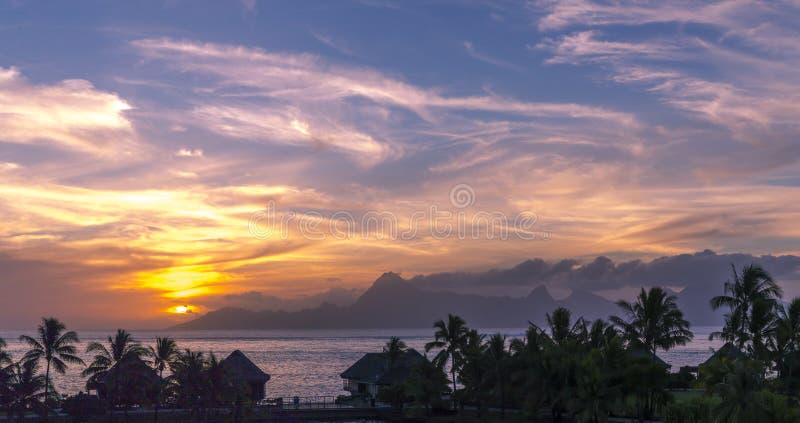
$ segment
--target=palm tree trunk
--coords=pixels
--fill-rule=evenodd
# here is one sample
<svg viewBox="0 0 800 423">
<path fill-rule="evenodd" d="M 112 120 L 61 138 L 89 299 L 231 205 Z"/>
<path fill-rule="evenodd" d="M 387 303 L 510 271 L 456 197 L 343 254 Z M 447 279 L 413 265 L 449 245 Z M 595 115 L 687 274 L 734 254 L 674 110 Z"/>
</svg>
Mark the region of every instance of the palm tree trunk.
<svg viewBox="0 0 800 423">
<path fill-rule="evenodd" d="M 455 408 L 456 402 L 455 403 L 456 390 L 456 383 L 455 368 L 455 364 L 454 359 L 451 367 L 451 371 L 453 383 L 453 386 L 452 401 Z"/>
<path fill-rule="evenodd" d="M 154 414 L 154 423 L 158 423 L 158 416 L 160 404 L 161 396 L 162 396 L 163 376 L 163 369 L 159 369 L 159 387 L 155 405 Z"/>
<path fill-rule="evenodd" d="M 49 421 L 49 416 L 48 399 L 49 395 L 50 377 L 49 378 L 50 372 L 50 368 L 51 360 L 48 360 L 46 366 L 45 390 L 44 403 L 45 421 Z"/>
</svg>

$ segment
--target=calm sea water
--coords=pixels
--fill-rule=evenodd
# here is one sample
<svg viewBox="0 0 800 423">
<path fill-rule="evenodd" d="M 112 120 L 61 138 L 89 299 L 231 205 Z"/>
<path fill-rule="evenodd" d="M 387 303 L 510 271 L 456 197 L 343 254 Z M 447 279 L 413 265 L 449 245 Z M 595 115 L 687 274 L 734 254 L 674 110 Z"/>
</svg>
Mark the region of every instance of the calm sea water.
<svg viewBox="0 0 800 423">
<path fill-rule="evenodd" d="M 267 396 L 272 397 L 339 395 L 344 393 L 339 375 L 366 352 L 379 352 L 390 336 L 398 336 L 409 346 L 423 352 L 425 343 L 431 341 L 433 329 L 408 329 L 404 330 L 342 330 L 196 331 L 187 332 L 167 331 L 132 331 L 135 339 L 145 345 L 152 345 L 156 336 L 170 336 L 176 339 L 180 348 L 215 353 L 220 359 L 236 349 L 243 351 L 252 361 L 273 377 L 267 386 Z M 668 352 L 658 353 L 662 358 L 673 366 L 673 372 L 683 365 L 696 365 L 706 360 L 721 343 L 708 341 L 708 335 L 719 328 L 705 327 L 695 327 L 695 341 L 688 345 Z M 54 382 L 59 392 L 71 394 L 84 389 L 85 379 L 79 376 L 81 369 L 73 365 L 65 375 L 54 375 Z M 17 340 L 22 331 L 0 331 L 0 335 L 8 344 L 7 350 L 18 360 L 28 348 Z M 87 343 L 93 341 L 106 342 L 106 338 L 111 332 L 83 331 L 79 333 L 82 342 L 79 348 L 82 357 L 88 363 L 91 357 L 83 352 Z M 481 329 L 482 333 L 504 333 L 510 338 L 523 336 L 525 328 L 506 328 L 502 329 Z"/>
</svg>

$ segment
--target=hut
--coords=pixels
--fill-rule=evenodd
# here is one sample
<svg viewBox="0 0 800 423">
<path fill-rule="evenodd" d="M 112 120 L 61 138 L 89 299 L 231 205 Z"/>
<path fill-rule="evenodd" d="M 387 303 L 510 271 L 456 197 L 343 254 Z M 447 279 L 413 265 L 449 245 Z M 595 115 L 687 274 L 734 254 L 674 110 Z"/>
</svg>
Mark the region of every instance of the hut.
<svg viewBox="0 0 800 423">
<path fill-rule="evenodd" d="M 722 359 L 724 358 L 730 360 L 742 359 L 746 357 L 746 354 L 739 349 L 730 342 L 726 342 L 723 346 L 716 350 L 712 356 L 699 366 L 704 366 L 715 360 Z"/>
<path fill-rule="evenodd" d="M 724 359 L 730 361 L 746 358 L 746 354 L 738 348 L 731 342 L 727 342 L 713 353 L 712 356 L 698 366 L 698 378 L 702 373 L 704 368 L 708 367 L 713 362 Z"/>
<path fill-rule="evenodd" d="M 256 402 L 265 398 L 266 394 L 266 383 L 272 378 L 257 366 L 239 350 L 235 350 L 222 361 L 222 365 L 225 370 L 230 376 L 234 382 L 243 384 L 249 387 L 249 397 L 252 401 Z"/>
<path fill-rule="evenodd" d="M 664 368 L 664 369 L 668 369 L 672 366 L 652 352 L 645 349 L 635 347 L 628 350 L 628 354 L 631 359 L 638 360 L 647 359 L 653 362 L 652 363 Z"/>
<path fill-rule="evenodd" d="M 153 368 L 136 355 L 130 354 L 119 361 L 107 370 L 95 375 L 87 381 L 87 389 L 96 391 L 99 398 L 104 400 L 109 399 L 109 395 L 113 396 L 115 401 L 128 404 L 141 404 L 155 401 L 160 387 L 161 379 Z"/>
<path fill-rule="evenodd" d="M 343 389 L 354 395 L 358 395 L 375 398 L 381 387 L 404 383 L 410 374 L 412 369 L 416 364 L 425 359 L 420 353 L 413 349 L 407 349 L 391 367 L 385 353 L 368 353 L 352 365 L 340 375 L 343 380 Z"/>
</svg>

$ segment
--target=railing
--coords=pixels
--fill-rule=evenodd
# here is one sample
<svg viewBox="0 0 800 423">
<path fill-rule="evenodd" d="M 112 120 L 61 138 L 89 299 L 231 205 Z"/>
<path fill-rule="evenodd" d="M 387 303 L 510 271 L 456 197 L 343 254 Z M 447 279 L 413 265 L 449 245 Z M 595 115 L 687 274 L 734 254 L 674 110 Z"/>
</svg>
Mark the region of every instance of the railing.
<svg viewBox="0 0 800 423">
<path fill-rule="evenodd" d="M 259 401 L 258 405 L 283 409 L 328 409 L 353 408 L 352 403 L 335 396 L 318 396 L 302 397 L 297 396 L 293 397 L 287 397 L 267 398 Z"/>
</svg>

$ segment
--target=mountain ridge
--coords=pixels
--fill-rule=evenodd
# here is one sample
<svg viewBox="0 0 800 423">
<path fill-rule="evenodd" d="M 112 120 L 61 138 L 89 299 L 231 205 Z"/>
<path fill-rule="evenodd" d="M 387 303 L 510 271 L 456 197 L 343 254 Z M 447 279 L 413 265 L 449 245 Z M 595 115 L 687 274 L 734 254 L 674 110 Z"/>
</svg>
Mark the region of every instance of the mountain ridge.
<svg viewBox="0 0 800 423">
<path fill-rule="evenodd" d="M 463 294 L 446 291 L 430 291 L 423 289 L 393 272 L 387 272 L 382 275 L 350 305 L 342 306 L 324 303 L 319 306 L 296 311 L 279 311 L 269 310 L 255 311 L 242 308 L 226 307 L 209 312 L 191 321 L 179 324 L 169 328 L 179 330 L 288 329 L 360 329 L 383 328 L 417 328 L 430 327 L 433 322 L 444 317 L 449 313 L 460 315 L 472 326 L 485 327 L 522 327 L 530 321 L 540 324 L 544 322 L 546 314 L 559 306 L 570 308 L 576 317 L 581 316 L 588 319 L 606 318 L 617 309 L 613 303 L 593 293 L 577 290 L 562 300 L 555 300 L 544 285 L 537 286 L 526 297 L 491 297 L 472 294 Z"/>
</svg>

